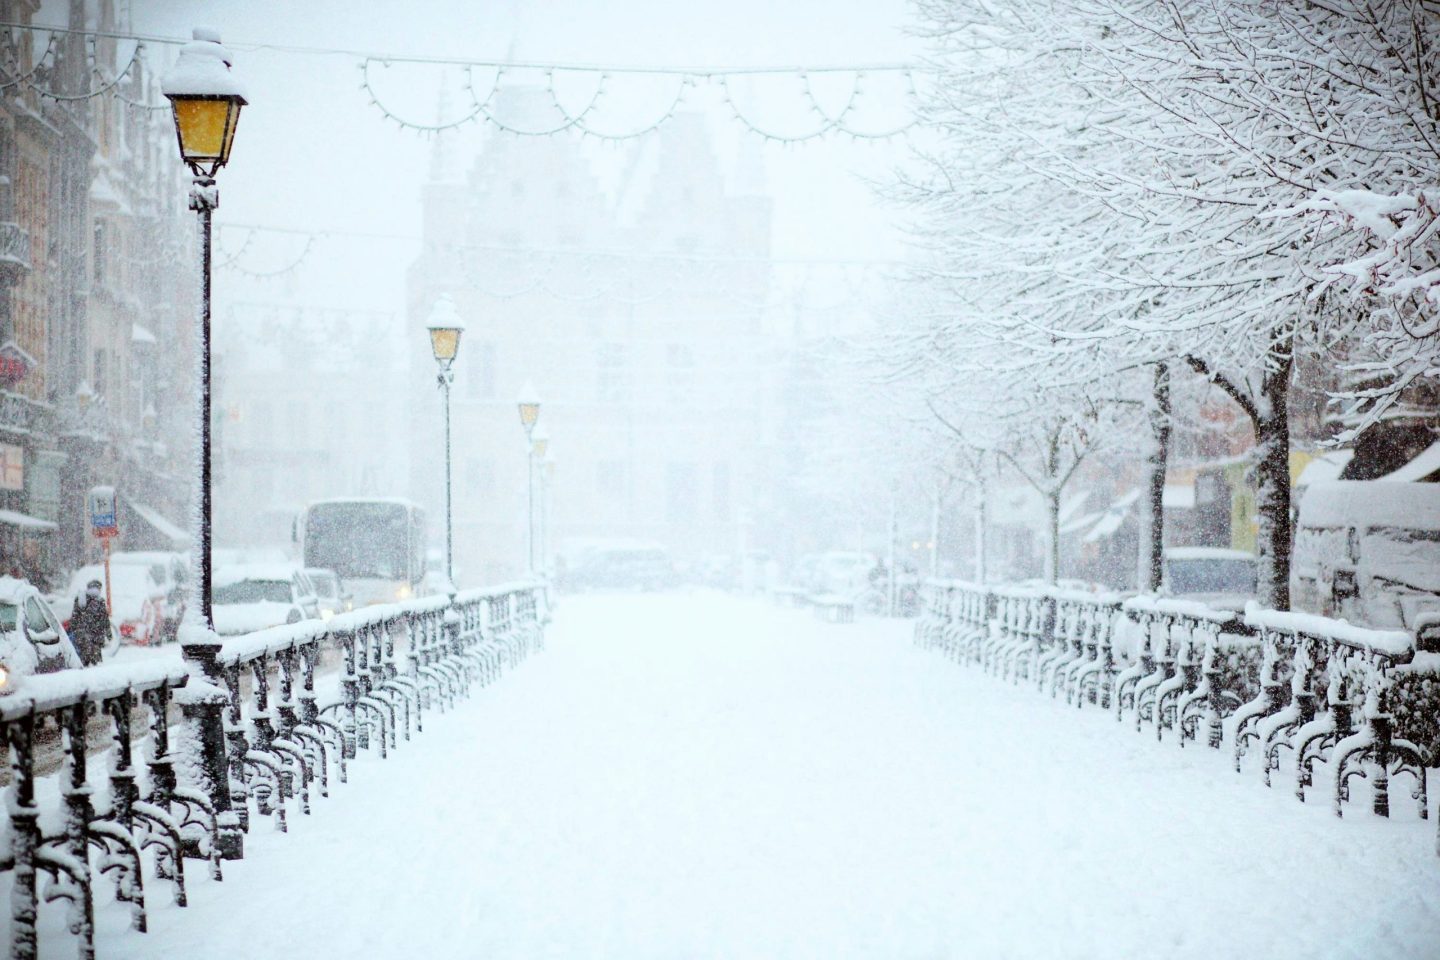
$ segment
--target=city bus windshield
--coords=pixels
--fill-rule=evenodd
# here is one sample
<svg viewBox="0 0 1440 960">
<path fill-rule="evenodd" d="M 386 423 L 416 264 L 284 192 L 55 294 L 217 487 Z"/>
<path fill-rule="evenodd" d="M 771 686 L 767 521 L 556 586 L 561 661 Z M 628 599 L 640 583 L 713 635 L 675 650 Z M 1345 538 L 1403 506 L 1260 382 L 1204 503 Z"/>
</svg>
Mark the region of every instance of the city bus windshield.
<svg viewBox="0 0 1440 960">
<path fill-rule="evenodd" d="M 305 526 L 304 560 L 305 566 L 332 570 L 346 580 L 358 578 L 401 580 L 409 578 L 409 510 L 402 504 L 369 502 L 316 504 L 310 508 Z"/>
</svg>

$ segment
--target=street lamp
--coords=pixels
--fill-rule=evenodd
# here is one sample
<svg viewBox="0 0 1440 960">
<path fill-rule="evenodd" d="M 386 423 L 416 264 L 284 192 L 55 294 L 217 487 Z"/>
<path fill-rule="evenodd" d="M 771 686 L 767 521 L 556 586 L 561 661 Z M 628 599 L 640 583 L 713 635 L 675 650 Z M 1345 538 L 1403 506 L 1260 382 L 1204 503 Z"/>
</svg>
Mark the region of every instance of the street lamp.
<svg viewBox="0 0 1440 960">
<path fill-rule="evenodd" d="M 517 400 L 517 407 L 521 425 L 525 432 L 527 444 L 527 536 L 528 570 L 533 574 L 536 566 L 535 525 L 535 458 L 533 446 L 533 438 L 541 407 L 541 402 L 532 382 L 527 380 Z"/>
<path fill-rule="evenodd" d="M 521 424 L 525 431 L 528 439 L 531 435 L 540 415 L 541 402 L 532 382 L 527 380 L 517 400 L 517 405 Z"/>
<path fill-rule="evenodd" d="M 450 409 L 450 387 L 454 378 L 453 363 L 457 355 L 464 325 L 449 295 L 442 295 L 433 306 L 427 326 L 434 358 L 438 366 L 438 383 L 443 395 L 444 415 L 446 529 L 446 579 L 453 590 L 453 542 L 452 517 L 451 444 Z"/>
<path fill-rule="evenodd" d="M 551 571 L 550 563 L 553 549 L 551 541 L 552 536 L 554 475 L 556 462 L 552 451 L 546 455 L 541 466 L 542 501 L 541 506 L 541 522 L 543 531 L 541 555 L 547 577 Z"/>
<path fill-rule="evenodd" d="M 193 174 L 188 207 L 197 213 L 201 254 L 198 405 L 200 502 L 196 511 L 197 534 L 194 541 L 198 571 L 196 586 L 201 630 L 184 629 L 181 636 L 182 656 L 212 685 L 224 689 L 222 673 L 218 663 L 219 639 L 214 633 L 212 610 L 211 380 L 210 369 L 212 214 L 219 203 L 214 174 L 228 162 L 241 109 L 246 103 L 243 88 L 230 69 L 231 59 L 215 31 L 197 27 L 160 83 L 162 92 L 171 101 L 181 157 Z M 201 697 L 184 708 L 200 727 L 203 765 L 220 830 L 221 856 L 237 860 L 243 853 L 242 839 L 232 808 L 229 785 L 230 762 L 243 763 L 243 758 L 227 758 L 222 706 Z"/>
<path fill-rule="evenodd" d="M 242 86 L 230 70 L 230 54 L 221 44 L 217 31 L 195 28 L 192 41 L 182 47 L 175 64 L 162 80 L 162 92 L 171 101 L 181 157 L 194 174 L 188 206 L 198 214 L 201 249 L 200 369 L 199 374 L 200 484 L 199 535 L 196 539 L 199 564 L 198 583 L 200 614 L 206 628 L 213 628 L 211 546 L 212 505 L 211 494 L 211 390 L 210 361 L 212 215 L 219 202 L 214 175 L 229 159 L 241 108 L 247 103 Z"/>
<path fill-rule="evenodd" d="M 531 531 L 530 572 L 535 572 L 543 567 L 545 555 L 544 540 L 544 479 L 538 469 L 545 460 L 549 442 L 549 428 L 543 423 L 533 428 L 530 438 L 531 442 L 529 460 L 531 482 L 530 495 L 530 527 Z"/>
</svg>

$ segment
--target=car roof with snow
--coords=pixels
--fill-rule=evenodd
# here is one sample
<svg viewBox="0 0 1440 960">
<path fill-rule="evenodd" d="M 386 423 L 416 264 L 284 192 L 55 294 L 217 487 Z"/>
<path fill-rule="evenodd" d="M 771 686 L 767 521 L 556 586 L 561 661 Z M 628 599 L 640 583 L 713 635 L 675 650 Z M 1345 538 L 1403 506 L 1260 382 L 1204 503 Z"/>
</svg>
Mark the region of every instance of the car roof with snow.
<svg viewBox="0 0 1440 960">
<path fill-rule="evenodd" d="M 299 571 L 298 567 L 292 565 L 271 563 L 252 563 L 229 566 L 217 570 L 213 576 L 213 586 L 223 586 L 248 581 L 291 581 Z"/>
<path fill-rule="evenodd" d="M 112 553 L 110 557 L 111 563 L 154 563 L 167 564 L 172 562 L 182 555 L 178 553 L 166 551 L 117 551 Z"/>
<path fill-rule="evenodd" d="M 6 575 L 0 577 L 0 602 L 12 604 L 17 604 L 23 601 L 25 597 L 32 595 L 37 592 L 35 587 L 27 581 Z"/>
<path fill-rule="evenodd" d="M 1227 548 L 1209 547 L 1168 547 L 1164 549 L 1164 559 L 1184 560 L 1257 560 L 1256 555 L 1251 552 Z"/>
</svg>

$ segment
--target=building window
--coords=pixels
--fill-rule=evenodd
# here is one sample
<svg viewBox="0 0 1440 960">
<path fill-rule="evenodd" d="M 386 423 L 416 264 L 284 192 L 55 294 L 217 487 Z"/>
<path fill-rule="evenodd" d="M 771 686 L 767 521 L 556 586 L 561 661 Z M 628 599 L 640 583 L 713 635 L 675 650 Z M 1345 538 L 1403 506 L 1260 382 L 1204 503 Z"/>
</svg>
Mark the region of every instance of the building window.
<svg viewBox="0 0 1440 960">
<path fill-rule="evenodd" d="M 667 520 L 671 522 L 684 522 L 694 519 L 697 497 L 696 469 L 693 463 L 673 462 L 668 465 L 667 476 Z"/>
<path fill-rule="evenodd" d="M 728 520 L 731 512 L 731 480 L 729 464 L 724 462 L 713 465 L 712 496 L 714 514 L 718 520 Z"/>
<path fill-rule="evenodd" d="M 94 225 L 93 279 L 95 284 L 99 285 L 104 283 L 106 272 L 106 224 L 102 221 L 97 220 Z"/>
<path fill-rule="evenodd" d="M 667 349 L 667 385 L 671 404 L 683 403 L 687 397 L 693 395 L 694 383 L 694 355 L 690 346 L 681 344 L 668 344 Z"/>
<path fill-rule="evenodd" d="M 99 397 L 105 397 L 107 389 L 107 379 L 108 365 L 106 353 L 102 348 L 94 351 L 93 363 L 92 392 Z"/>
<path fill-rule="evenodd" d="M 467 461 L 466 470 L 466 484 L 468 493 L 473 496 L 481 496 L 490 494 L 493 490 L 495 485 L 494 464 L 491 459 L 471 458 Z"/>
<path fill-rule="evenodd" d="M 596 463 L 596 487 L 598 496 L 603 500 L 620 503 L 627 501 L 629 493 L 629 476 L 626 462 L 622 460 L 605 460 Z"/>
<path fill-rule="evenodd" d="M 621 343 L 608 342 L 597 345 L 597 399 L 602 402 L 621 402 L 628 399 L 629 389 L 626 371 L 626 345 Z"/>
<path fill-rule="evenodd" d="M 474 345 L 470 352 L 466 383 L 466 394 L 469 399 L 478 400 L 490 400 L 495 397 L 496 387 L 496 345 L 492 342 L 482 342 Z"/>
</svg>

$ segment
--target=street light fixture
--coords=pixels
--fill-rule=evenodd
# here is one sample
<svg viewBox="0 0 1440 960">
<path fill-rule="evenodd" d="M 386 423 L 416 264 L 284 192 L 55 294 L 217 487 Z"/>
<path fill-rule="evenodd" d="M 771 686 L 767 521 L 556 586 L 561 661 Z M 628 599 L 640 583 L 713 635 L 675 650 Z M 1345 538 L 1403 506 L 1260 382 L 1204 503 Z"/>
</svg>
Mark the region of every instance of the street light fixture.
<svg viewBox="0 0 1440 960">
<path fill-rule="evenodd" d="M 529 494 L 530 563 L 529 568 L 532 575 L 540 569 L 544 560 L 543 534 L 544 481 L 538 470 L 545 458 L 549 442 L 549 428 L 543 422 L 534 427 L 530 433 L 529 468 L 530 487 Z"/>
<path fill-rule="evenodd" d="M 534 386 L 527 380 L 517 400 L 517 405 L 521 424 L 529 438 L 538 420 L 540 414 L 541 402 Z"/>
<path fill-rule="evenodd" d="M 528 572 L 534 574 L 536 566 L 535 488 L 536 484 L 534 437 L 541 409 L 541 402 L 533 383 L 527 379 L 516 402 L 521 425 L 525 432 L 527 444 L 527 542 Z"/>
<path fill-rule="evenodd" d="M 197 213 L 201 248 L 198 404 L 200 502 L 196 511 L 197 535 L 194 540 L 198 572 L 196 583 L 200 629 L 182 629 L 182 655 L 207 682 L 224 689 L 224 680 L 218 661 L 219 639 L 213 630 L 212 599 L 211 308 L 212 213 L 219 206 L 214 174 L 228 162 L 241 109 L 247 103 L 240 81 L 230 72 L 231 58 L 214 30 L 196 28 L 161 82 L 162 93 L 171 101 L 181 157 L 193 173 L 188 206 Z M 197 701 L 185 709 L 201 726 L 202 762 L 216 816 L 222 822 L 220 842 L 222 856 L 232 859 L 242 856 L 242 839 L 230 807 L 229 766 L 220 705 Z"/>
<path fill-rule="evenodd" d="M 556 461 L 552 451 L 544 457 L 541 467 L 541 510 L 542 546 L 541 555 L 547 577 L 551 570 L 550 561 L 552 557 L 553 513 L 553 501 L 554 479 Z"/>
<path fill-rule="evenodd" d="M 465 326 L 450 297 L 443 294 L 433 306 L 427 326 L 434 358 L 439 369 L 437 381 L 443 395 L 444 417 L 446 530 L 446 577 L 448 583 L 453 590 L 452 474 L 451 463 L 450 388 L 454 377 L 453 366 Z"/>
<path fill-rule="evenodd" d="M 214 30 L 195 28 L 192 41 L 182 47 L 175 65 L 162 79 L 162 92 L 171 101 L 181 157 L 194 174 L 188 205 L 198 214 L 201 240 L 202 279 L 200 328 L 200 407 L 198 415 L 201 438 L 199 534 L 197 541 L 200 570 L 198 581 L 200 614 L 207 628 L 213 628 L 211 593 L 211 387 L 210 364 L 212 213 L 219 203 L 213 175 L 228 162 L 241 108 L 247 103 L 242 86 L 230 70 L 231 58 Z"/>
</svg>

